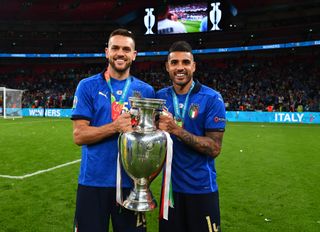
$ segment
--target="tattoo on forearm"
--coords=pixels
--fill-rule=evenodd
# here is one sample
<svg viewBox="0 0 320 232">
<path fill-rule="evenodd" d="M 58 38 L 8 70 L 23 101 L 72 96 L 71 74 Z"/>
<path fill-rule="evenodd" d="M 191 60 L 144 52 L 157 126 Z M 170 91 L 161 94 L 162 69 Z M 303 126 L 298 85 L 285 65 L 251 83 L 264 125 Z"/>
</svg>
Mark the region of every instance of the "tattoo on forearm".
<svg viewBox="0 0 320 232">
<path fill-rule="evenodd" d="M 179 135 L 183 142 L 204 154 L 209 155 L 214 157 L 218 155 L 220 152 L 222 141 L 222 136 L 215 136 L 214 134 L 210 134 L 210 136 L 204 137 L 199 137 L 192 134 L 184 130 L 182 130 Z"/>
<path fill-rule="evenodd" d="M 197 140 L 196 137 L 184 130 L 182 130 L 180 135 L 181 139 L 187 144 L 193 146 L 197 144 Z"/>
<path fill-rule="evenodd" d="M 213 152 L 215 157 L 220 154 L 221 149 L 222 145 L 222 142 L 223 134 L 219 135 L 220 136 L 214 135 L 209 138 L 213 139 L 214 143 L 213 144 L 213 150 L 214 150 Z"/>
</svg>

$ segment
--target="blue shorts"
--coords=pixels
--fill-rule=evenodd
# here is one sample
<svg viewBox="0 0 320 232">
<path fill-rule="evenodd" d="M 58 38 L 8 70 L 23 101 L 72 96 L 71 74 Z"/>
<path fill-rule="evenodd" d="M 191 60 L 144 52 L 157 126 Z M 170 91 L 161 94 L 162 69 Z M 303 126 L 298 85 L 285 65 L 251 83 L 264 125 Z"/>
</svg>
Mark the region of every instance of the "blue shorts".
<svg viewBox="0 0 320 232">
<path fill-rule="evenodd" d="M 109 222 L 111 217 L 113 229 L 114 232 L 146 232 L 146 222 L 144 213 L 138 213 L 124 208 L 116 203 L 116 188 L 111 188 L 95 187 L 85 186 L 78 184 L 75 219 L 74 222 L 74 231 L 83 232 L 104 232 L 109 231 Z M 122 193 L 124 198 L 130 193 L 130 189 L 125 188 Z"/>
<path fill-rule="evenodd" d="M 215 192 L 206 194 L 188 194 L 173 192 L 174 204 L 174 208 L 169 208 L 169 215 L 168 220 L 161 219 L 159 223 L 159 231 L 162 232 L 221 232 L 220 223 L 219 193 Z"/>
</svg>

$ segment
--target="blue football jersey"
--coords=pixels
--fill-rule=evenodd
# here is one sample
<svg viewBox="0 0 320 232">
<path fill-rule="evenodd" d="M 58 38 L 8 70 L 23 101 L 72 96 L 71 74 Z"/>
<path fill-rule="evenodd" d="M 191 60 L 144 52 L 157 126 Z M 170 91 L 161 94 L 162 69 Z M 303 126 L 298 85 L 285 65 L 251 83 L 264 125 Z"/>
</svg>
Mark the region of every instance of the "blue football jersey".
<svg viewBox="0 0 320 232">
<path fill-rule="evenodd" d="M 90 186 L 105 187 L 116 187 L 116 176 L 118 148 L 118 144 L 117 143 L 119 134 L 116 134 L 111 137 L 94 144 L 86 145 L 82 145 L 82 157 L 79 178 L 79 184 Z M 74 96 L 74 104 L 71 118 L 72 120 L 83 119 L 90 121 L 90 126 L 98 127 L 112 122 L 111 111 L 111 92 L 104 77 L 104 72 L 98 74 L 82 80 L 79 83 Z M 124 108 L 131 109 L 127 98 L 134 96 L 134 97 L 153 98 L 155 97 L 154 89 L 148 84 L 130 75 L 131 81 L 127 96 L 124 102 Z M 119 101 L 126 82 L 126 80 L 121 80 L 121 81 L 111 78 L 111 84 L 116 101 Z M 133 183 L 123 169 L 122 172 L 122 187 L 131 187 Z"/>
<path fill-rule="evenodd" d="M 183 143 L 183 142 L 173 135 L 171 135 L 173 142 L 172 181 L 172 185 L 173 191 L 194 194 L 208 193 L 217 191 L 215 160 L 209 156 L 198 152 Z M 188 103 L 183 125 L 184 129 L 193 134 L 199 136 L 205 136 L 205 131 L 224 131 L 226 122 L 225 106 L 221 95 L 216 91 L 196 81 L 195 85 L 189 96 Z M 169 112 L 175 115 L 174 111 L 173 94 L 173 87 L 169 87 L 158 91 L 155 97 L 166 100 L 166 106 Z M 182 108 L 186 98 L 186 95 L 177 95 L 179 102 L 179 107 Z"/>
</svg>

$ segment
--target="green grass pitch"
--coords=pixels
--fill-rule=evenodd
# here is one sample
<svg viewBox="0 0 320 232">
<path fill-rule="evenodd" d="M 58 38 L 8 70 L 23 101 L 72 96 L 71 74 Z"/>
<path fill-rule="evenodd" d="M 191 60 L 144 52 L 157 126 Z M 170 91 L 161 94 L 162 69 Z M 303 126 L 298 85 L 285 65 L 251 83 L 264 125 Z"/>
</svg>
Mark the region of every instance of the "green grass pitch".
<svg viewBox="0 0 320 232">
<path fill-rule="evenodd" d="M 315 232 L 320 230 L 320 125 L 267 124 L 249 123 L 227 123 L 222 152 L 216 161 L 220 194 L 222 229 L 227 232 L 237 232 L 241 231 L 250 232 L 287 232 L 294 231 Z M 0 119 L 0 175 L 15 176 L 26 176 L 22 179 L 10 179 L 6 177 L 0 177 L 0 232 L 62 232 L 72 231 L 79 162 L 29 177 L 25 175 L 80 159 L 80 148 L 72 143 L 72 123 L 70 119 L 34 118 L 24 118 L 12 120 Z M 147 214 L 147 224 L 149 232 L 157 232 L 158 209 Z M 152 184 L 152 190 L 158 202 L 161 178 L 157 178 Z"/>
<path fill-rule="evenodd" d="M 183 21 L 179 21 L 183 23 L 185 27 L 187 32 L 189 33 L 194 32 L 198 32 L 200 31 L 200 27 L 201 21 L 197 21 L 185 20 L 186 21 L 182 20 Z"/>
</svg>

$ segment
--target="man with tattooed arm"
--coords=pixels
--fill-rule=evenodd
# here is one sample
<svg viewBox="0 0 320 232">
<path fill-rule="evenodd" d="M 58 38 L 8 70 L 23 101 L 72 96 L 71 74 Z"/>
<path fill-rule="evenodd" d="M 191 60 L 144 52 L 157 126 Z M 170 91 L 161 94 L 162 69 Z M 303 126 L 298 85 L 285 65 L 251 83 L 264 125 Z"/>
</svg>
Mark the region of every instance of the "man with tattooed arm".
<svg viewBox="0 0 320 232">
<path fill-rule="evenodd" d="M 171 179 L 174 207 L 169 209 L 169 213 L 168 220 L 161 219 L 159 223 L 159 232 L 207 232 L 220 231 L 220 215 L 218 190 L 216 179 L 215 159 L 219 154 L 221 150 L 222 142 L 226 121 L 225 108 L 223 100 L 220 94 L 216 91 L 194 80 L 193 75 L 196 69 L 196 64 L 192 52 L 191 46 L 186 41 L 179 41 L 172 44 L 170 48 L 166 63 L 166 69 L 172 82 L 172 86 L 162 89 L 157 92 L 157 98 L 166 99 L 166 106 L 168 111 L 164 114 L 160 115 L 159 124 L 159 129 L 164 130 L 170 133 L 173 140 L 173 154 Z"/>
</svg>

